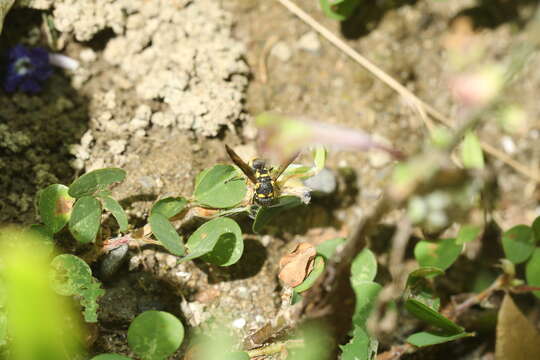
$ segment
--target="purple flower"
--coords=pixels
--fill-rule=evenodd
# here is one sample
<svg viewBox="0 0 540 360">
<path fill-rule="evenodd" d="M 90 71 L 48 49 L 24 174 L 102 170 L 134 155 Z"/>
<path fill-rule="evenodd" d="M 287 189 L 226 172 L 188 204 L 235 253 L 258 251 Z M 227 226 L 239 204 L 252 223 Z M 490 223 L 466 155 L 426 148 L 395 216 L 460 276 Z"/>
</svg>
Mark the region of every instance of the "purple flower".
<svg viewBox="0 0 540 360">
<path fill-rule="evenodd" d="M 10 92 L 20 91 L 30 93 L 36 93 L 40 91 L 42 83 L 45 80 L 51 75 L 53 71 L 49 61 L 49 54 L 44 48 L 28 48 L 19 44 L 9 50 L 8 57 L 7 72 L 3 83 L 5 91 Z"/>
</svg>

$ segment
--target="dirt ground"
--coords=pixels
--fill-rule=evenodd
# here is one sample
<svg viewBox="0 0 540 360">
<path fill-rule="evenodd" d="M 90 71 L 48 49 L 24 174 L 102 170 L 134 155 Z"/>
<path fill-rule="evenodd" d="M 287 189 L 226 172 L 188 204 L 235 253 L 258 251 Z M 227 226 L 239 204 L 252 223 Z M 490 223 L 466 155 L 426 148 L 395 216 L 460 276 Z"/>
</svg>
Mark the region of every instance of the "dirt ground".
<svg viewBox="0 0 540 360">
<path fill-rule="evenodd" d="M 57 71 L 43 93 L 36 96 L 0 93 L 0 222 L 34 223 L 33 199 L 37 190 L 53 182 L 70 183 L 79 173 L 100 167 L 119 166 L 129 173 L 125 182 L 114 188 L 114 196 L 123 203 L 134 226 L 143 225 L 153 201 L 166 196 L 190 196 L 195 176 L 207 166 L 228 162 L 223 145 L 256 144 L 253 116 L 269 110 L 363 130 L 411 155 L 421 149 L 428 131 L 416 112 L 397 94 L 309 28 L 276 1 L 238 0 L 197 0 L 186 17 L 165 15 L 175 6 L 183 14 L 191 1 L 162 2 L 145 12 L 140 10 L 149 3 L 135 0 L 124 20 L 110 15 L 110 24 L 91 24 L 89 32 L 66 27 L 64 53 L 82 62 L 76 73 Z M 252 235 L 248 219 L 242 219 L 247 248 L 240 262 L 229 268 L 215 268 L 198 261 L 177 265 L 175 257 L 156 247 L 130 252 L 128 261 L 114 277 L 103 282 L 107 293 L 101 301 L 97 336 L 92 351 L 129 354 L 126 337 L 127 326 L 139 312 L 150 309 L 164 309 L 182 318 L 185 324 L 194 327 L 211 318 L 226 322 L 242 338 L 274 317 L 280 307 L 280 285 L 276 277 L 278 259 L 300 240 L 315 243 L 340 235 L 348 235 L 351 227 L 379 199 L 394 163 L 378 152 L 358 153 L 330 150 L 328 166 L 337 176 L 341 189 L 330 198 L 315 199 L 309 208 L 295 213 L 296 218 L 269 229 L 267 235 Z M 486 60 L 504 61 L 513 44 L 522 38 L 523 25 L 532 13 L 534 1 L 412 0 L 365 1 L 352 19 L 342 24 L 324 17 L 316 0 L 297 0 L 298 5 L 428 103 L 451 117 L 459 115 L 447 86 L 451 70 L 443 42 L 457 17 L 469 16 L 487 49 Z M 527 114 L 529 130 L 519 135 L 502 135 L 494 121 L 485 121 L 479 136 L 530 168 L 538 169 L 540 162 L 540 105 L 535 92 L 540 89 L 539 56 L 534 56 L 504 94 L 504 102 L 519 104 Z M 530 223 L 540 212 L 537 185 L 496 159 L 488 158 L 488 165 L 497 175 L 500 200 L 494 216 L 504 229 L 518 223 Z M 2 40 L 3 49 L 22 40 L 43 45 L 44 36 L 33 36 L 41 21 L 38 10 L 14 9 L 7 19 Z M 383 311 L 378 315 L 385 324 L 379 331 L 382 350 L 401 342 L 416 324 L 412 321 L 400 323 Z M 351 292 L 342 294 L 341 308 L 325 309 L 324 318 L 343 342 L 354 300 Z M 440 354 L 421 354 L 427 359 L 469 359 L 480 341 L 476 340 L 452 349 L 441 347 Z M 467 288 L 467 276 L 475 271 L 470 265 L 463 267 L 456 288 Z M 378 254 L 383 274 L 387 273 L 387 246 L 381 245 Z M 17 26 L 19 16 L 27 15 L 24 30 Z M 389 239 L 388 233 L 381 231 L 381 242 Z M 114 5 L 107 3 L 111 14 L 116 14 Z M 388 226 L 395 226 L 394 217 L 387 219 Z M 181 359 L 184 348 L 171 358 Z M 63 13 L 54 13 L 60 24 Z M 168 53 L 167 46 L 180 50 Z"/>
</svg>

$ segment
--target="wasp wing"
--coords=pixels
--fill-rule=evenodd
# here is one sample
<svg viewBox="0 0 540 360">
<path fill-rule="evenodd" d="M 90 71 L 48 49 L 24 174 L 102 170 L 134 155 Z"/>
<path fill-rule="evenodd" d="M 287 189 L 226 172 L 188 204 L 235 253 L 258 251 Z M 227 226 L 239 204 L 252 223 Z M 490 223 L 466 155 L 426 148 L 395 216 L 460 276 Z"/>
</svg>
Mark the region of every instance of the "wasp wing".
<svg viewBox="0 0 540 360">
<path fill-rule="evenodd" d="M 255 174 L 252 168 L 246 163 L 227 145 L 225 145 L 226 150 L 228 154 L 231 159 L 241 170 L 249 179 L 254 185 L 257 181 Z"/>
<path fill-rule="evenodd" d="M 274 181 L 277 181 L 278 179 L 293 161 L 299 156 L 300 152 L 299 151 L 295 153 L 282 164 L 280 166 L 275 172 L 274 175 Z"/>
</svg>

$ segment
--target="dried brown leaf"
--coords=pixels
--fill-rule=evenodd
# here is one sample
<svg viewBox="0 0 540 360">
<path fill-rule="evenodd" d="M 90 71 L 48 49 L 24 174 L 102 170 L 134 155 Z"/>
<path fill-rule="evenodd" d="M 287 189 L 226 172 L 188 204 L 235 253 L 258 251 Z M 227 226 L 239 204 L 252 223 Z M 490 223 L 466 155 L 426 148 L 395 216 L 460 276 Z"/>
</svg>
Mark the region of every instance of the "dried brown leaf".
<svg viewBox="0 0 540 360">
<path fill-rule="evenodd" d="M 316 254 L 316 250 L 313 245 L 304 242 L 299 244 L 291 253 L 282 257 L 279 263 L 280 270 L 279 277 L 286 285 L 293 287 L 300 285 L 313 268 L 313 264 Z"/>
<path fill-rule="evenodd" d="M 523 360 L 540 359 L 540 334 L 536 329 L 523 314 L 515 304 L 510 295 L 506 294 L 498 314 L 498 318 L 495 356 L 496 360 Z"/>
</svg>

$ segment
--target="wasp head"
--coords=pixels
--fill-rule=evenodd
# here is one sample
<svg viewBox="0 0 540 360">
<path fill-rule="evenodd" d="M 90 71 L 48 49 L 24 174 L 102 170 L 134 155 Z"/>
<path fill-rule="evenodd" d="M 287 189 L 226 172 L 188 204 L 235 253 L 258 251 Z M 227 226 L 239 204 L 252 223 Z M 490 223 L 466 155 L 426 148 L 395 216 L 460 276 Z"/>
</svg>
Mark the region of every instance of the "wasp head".
<svg viewBox="0 0 540 360">
<path fill-rule="evenodd" d="M 254 160 L 252 165 L 254 169 L 261 170 L 265 168 L 266 166 L 266 162 L 264 160 L 260 159 L 256 159 Z"/>
</svg>

